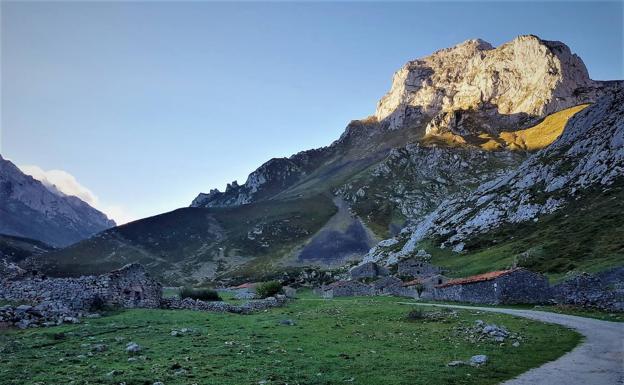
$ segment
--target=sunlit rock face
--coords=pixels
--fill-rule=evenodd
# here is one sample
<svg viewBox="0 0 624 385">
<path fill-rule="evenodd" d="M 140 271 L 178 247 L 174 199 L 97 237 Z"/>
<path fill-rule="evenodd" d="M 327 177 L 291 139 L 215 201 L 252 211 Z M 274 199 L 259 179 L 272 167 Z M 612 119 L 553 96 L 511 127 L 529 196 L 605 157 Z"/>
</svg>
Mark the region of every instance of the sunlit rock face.
<svg viewBox="0 0 624 385">
<path fill-rule="evenodd" d="M 456 46 L 438 51 L 429 56 L 409 62 L 394 74 L 391 90 L 379 101 L 375 115 L 379 121 L 383 121 L 392 129 L 433 119 L 427 130 L 429 134 L 437 134 L 454 125 L 465 114 L 481 115 L 481 120 L 503 114 L 503 125 L 527 125 L 536 119 L 567 107 L 595 100 L 597 90 L 604 85 L 590 79 L 583 61 L 564 44 L 560 42 L 542 40 L 535 36 L 529 35 L 519 37 L 497 48 L 482 40 L 469 40 Z M 490 129 L 500 130 L 501 126 Z"/>
<path fill-rule="evenodd" d="M 430 219 L 421 223 L 414 232 L 412 245 L 427 235 L 441 236 L 447 245 L 456 245 L 475 235 L 498 227 L 506 223 L 517 223 L 537 219 L 540 215 L 549 214 L 565 206 L 567 202 L 580 196 L 587 188 L 604 189 L 615 183 L 622 183 L 624 175 L 624 89 L 621 85 L 610 91 L 593 105 L 575 115 L 568 123 L 563 133 L 553 144 L 533 155 L 512 172 L 483 184 L 465 199 L 444 201 L 436 210 Z"/>
</svg>

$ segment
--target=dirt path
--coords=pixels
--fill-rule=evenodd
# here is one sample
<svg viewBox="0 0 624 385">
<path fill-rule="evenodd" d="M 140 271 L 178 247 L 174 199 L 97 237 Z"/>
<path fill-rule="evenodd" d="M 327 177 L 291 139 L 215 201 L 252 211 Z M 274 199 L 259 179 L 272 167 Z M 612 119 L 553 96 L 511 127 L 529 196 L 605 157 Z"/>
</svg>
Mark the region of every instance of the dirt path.
<svg viewBox="0 0 624 385">
<path fill-rule="evenodd" d="M 424 306 L 437 306 L 502 313 L 565 326 L 576 330 L 584 336 L 585 340 L 573 350 L 558 359 L 528 371 L 511 380 L 504 382 L 505 385 L 533 385 L 537 384 L 552 385 L 613 385 L 624 384 L 624 323 L 620 323 L 541 311 L 453 305 L 423 304 L 418 303 L 400 302 L 404 304 L 412 304 Z"/>
</svg>

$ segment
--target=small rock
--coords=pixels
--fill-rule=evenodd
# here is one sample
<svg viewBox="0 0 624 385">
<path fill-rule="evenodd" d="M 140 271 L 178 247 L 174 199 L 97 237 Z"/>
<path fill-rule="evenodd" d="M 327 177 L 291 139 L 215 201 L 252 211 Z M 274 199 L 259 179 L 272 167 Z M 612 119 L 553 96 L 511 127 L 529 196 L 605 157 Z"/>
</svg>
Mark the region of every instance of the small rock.
<svg viewBox="0 0 624 385">
<path fill-rule="evenodd" d="M 129 342 L 126 346 L 126 351 L 129 353 L 137 353 L 141 351 L 141 347 L 137 344 L 134 342 Z"/>
<path fill-rule="evenodd" d="M 486 364 L 488 360 L 488 356 L 486 355 L 475 355 L 470 358 L 469 363 L 472 366 L 480 366 Z"/>
<path fill-rule="evenodd" d="M 107 345 L 103 344 L 95 344 L 94 346 L 93 344 L 92 350 L 96 352 L 103 352 L 108 350 L 108 349 Z"/>
<path fill-rule="evenodd" d="M 182 376 L 187 374 L 187 370 L 182 368 L 183 369 L 179 369 L 174 372 L 174 375 L 177 376 Z"/>
<path fill-rule="evenodd" d="M 465 365 L 465 362 L 457 360 L 456 360 L 448 363 L 447 366 L 452 367 L 462 366 Z"/>
<path fill-rule="evenodd" d="M 517 341 L 516 341 L 511 345 L 514 347 L 519 347 L 520 345 L 521 344 Z"/>
<path fill-rule="evenodd" d="M 281 320 L 280 323 L 281 325 L 294 326 L 296 324 L 293 320 L 289 319 L 283 319 L 285 320 Z"/>
</svg>

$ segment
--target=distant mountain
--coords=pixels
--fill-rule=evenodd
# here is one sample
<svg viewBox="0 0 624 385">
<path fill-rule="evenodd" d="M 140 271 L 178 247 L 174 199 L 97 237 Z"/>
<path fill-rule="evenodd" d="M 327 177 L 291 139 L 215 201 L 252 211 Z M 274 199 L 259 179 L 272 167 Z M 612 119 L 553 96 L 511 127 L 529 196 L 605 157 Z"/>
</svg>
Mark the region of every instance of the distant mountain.
<svg viewBox="0 0 624 385">
<path fill-rule="evenodd" d="M 21 172 L 14 164 L 0 156 L 0 233 L 10 235 L 34 239 L 56 247 L 65 246 L 89 237 L 105 229 L 115 226 L 115 222 L 109 219 L 103 214 L 75 196 L 64 195 L 57 190 L 51 191 L 39 181 Z"/>
<path fill-rule="evenodd" d="M 402 247 L 411 230 L 438 209 L 442 202 L 462 199 L 492 180 L 512 172 L 536 152 L 550 145 L 564 130 L 569 119 L 584 111 L 602 95 L 618 87 L 619 82 L 602 82 L 591 80 L 582 61 L 563 43 L 543 40 L 530 35 L 519 37 L 497 48 L 481 40 L 471 40 L 406 64 L 394 75 L 391 89 L 379 102 L 374 116 L 350 122 L 342 136 L 327 147 L 301 152 L 290 157 L 271 159 L 249 175 L 244 185 L 233 182 L 222 192 L 214 189 L 196 196 L 190 207 L 114 229 L 66 249 L 52 253 L 51 270 L 58 272 L 78 266 L 72 273 L 86 272 L 96 266 L 116 267 L 131 260 L 140 260 L 172 281 L 238 277 L 250 279 L 296 267 L 314 265 L 329 267 L 360 260 L 367 249 L 378 241 L 391 236 L 403 237 Z"/>
</svg>

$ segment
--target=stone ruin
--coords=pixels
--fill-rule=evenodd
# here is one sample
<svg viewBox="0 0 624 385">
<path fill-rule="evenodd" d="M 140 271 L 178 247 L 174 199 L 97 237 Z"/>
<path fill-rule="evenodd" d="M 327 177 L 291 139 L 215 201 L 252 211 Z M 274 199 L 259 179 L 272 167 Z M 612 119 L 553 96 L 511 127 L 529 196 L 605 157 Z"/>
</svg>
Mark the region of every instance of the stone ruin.
<svg viewBox="0 0 624 385">
<path fill-rule="evenodd" d="M 159 307 L 162 294 L 162 287 L 160 283 L 149 276 L 141 264 L 129 264 L 117 270 L 98 276 L 83 276 L 76 278 L 51 278 L 37 274 L 4 276 L 0 278 L 0 299 L 17 302 L 38 303 L 53 301 L 63 303 L 69 308 L 76 310 L 87 310 L 94 306 L 106 306 L 128 308 L 155 308 Z"/>
<path fill-rule="evenodd" d="M 5 261 L 0 264 L 0 300 L 22 304 L 18 306 L 7 305 L 0 307 L 0 326 L 17 326 L 21 328 L 37 326 L 51 326 L 66 322 L 75 323 L 79 318 L 107 307 L 122 308 L 157 308 L 161 306 L 162 288 L 160 283 L 149 276 L 141 264 L 130 264 L 106 274 L 98 276 L 84 276 L 76 278 L 52 278 L 22 269 Z"/>
</svg>

